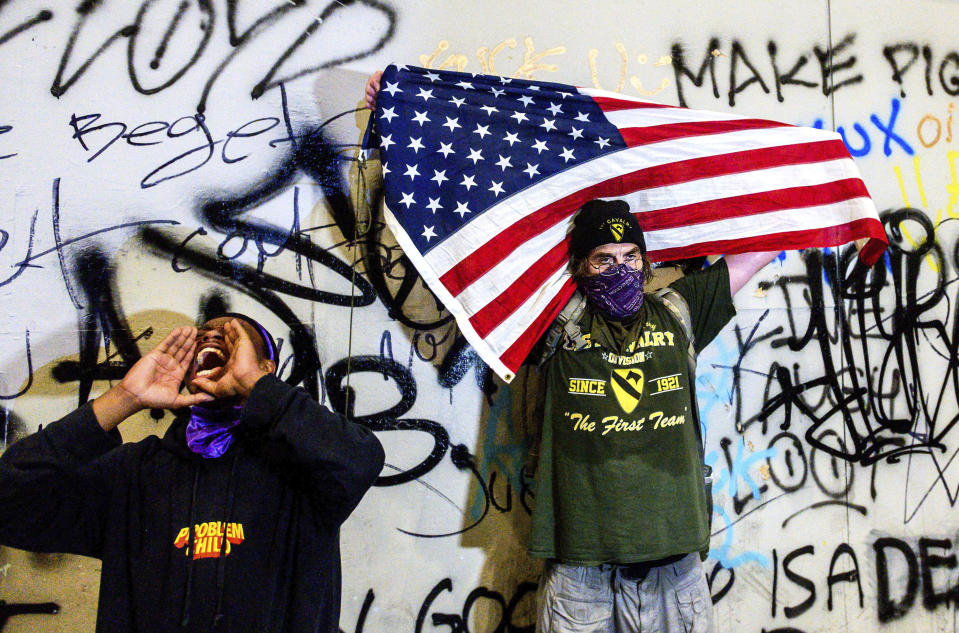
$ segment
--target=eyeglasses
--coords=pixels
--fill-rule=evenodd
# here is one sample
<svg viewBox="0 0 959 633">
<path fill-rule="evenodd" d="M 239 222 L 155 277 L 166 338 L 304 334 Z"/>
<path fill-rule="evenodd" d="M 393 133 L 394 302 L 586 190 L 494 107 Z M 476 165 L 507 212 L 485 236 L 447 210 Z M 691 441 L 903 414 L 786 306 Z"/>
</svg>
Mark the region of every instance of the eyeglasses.
<svg viewBox="0 0 959 633">
<path fill-rule="evenodd" d="M 623 264 L 634 270 L 640 270 L 643 264 L 642 255 L 639 253 L 628 253 L 622 257 L 621 262 L 617 262 L 616 256 L 606 255 L 598 256 L 587 258 L 587 263 L 601 275 L 611 275 L 615 273 L 618 264 Z"/>
</svg>

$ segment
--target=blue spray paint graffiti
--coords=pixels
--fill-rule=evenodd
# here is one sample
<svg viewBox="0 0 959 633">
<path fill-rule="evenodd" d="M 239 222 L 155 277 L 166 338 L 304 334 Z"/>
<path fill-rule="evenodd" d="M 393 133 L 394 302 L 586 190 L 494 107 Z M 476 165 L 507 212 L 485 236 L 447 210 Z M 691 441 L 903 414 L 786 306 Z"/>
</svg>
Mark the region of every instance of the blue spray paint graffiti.
<svg viewBox="0 0 959 633">
<path fill-rule="evenodd" d="M 730 417 L 728 411 L 734 397 L 733 373 L 730 369 L 738 360 L 738 351 L 726 343 L 721 334 L 700 357 L 699 367 L 705 369 L 697 376 L 697 398 L 700 410 L 700 418 L 703 425 L 703 437 L 707 437 L 706 427 L 712 416 Z M 725 491 L 732 499 L 737 495 L 740 478 L 747 483 L 755 499 L 759 500 L 761 493 L 759 487 L 749 474 L 749 469 L 777 453 L 776 449 L 772 448 L 757 452 L 748 451 L 741 437 L 730 469 L 718 470 L 719 455 L 717 451 L 711 451 L 704 456 L 705 463 L 713 468 L 714 478 L 713 491 Z M 714 504 L 712 511 L 724 522 L 720 531 L 724 532 L 723 542 L 719 547 L 710 550 L 709 556 L 718 561 L 728 570 L 747 563 L 753 562 L 768 568 L 770 564 L 767 557 L 755 551 L 746 551 L 734 556 L 729 553 L 735 541 L 735 524 L 723 507 Z"/>
<path fill-rule="evenodd" d="M 515 491 L 522 490 L 523 486 L 521 470 L 529 451 L 529 438 L 517 439 L 511 414 L 512 410 L 513 389 L 500 389 L 490 407 L 486 430 L 481 446 L 482 458 L 478 465 L 478 470 L 484 481 L 490 481 L 491 474 L 494 470 L 506 475 L 510 487 Z M 481 495 L 475 495 L 470 511 L 471 519 L 476 520 L 484 513 L 485 501 Z"/>
<path fill-rule="evenodd" d="M 892 143 L 896 144 L 909 156 L 913 156 L 916 150 L 894 130 L 900 113 L 901 103 L 898 98 L 891 98 L 890 113 L 888 117 L 888 123 L 883 122 L 878 115 L 874 113 L 870 115 L 869 120 L 883 136 L 883 154 L 888 157 L 892 155 Z M 870 154 L 874 145 L 866 128 L 858 122 L 854 122 L 852 128 L 861 139 L 861 144 L 857 147 L 853 146 L 844 126 L 837 126 L 836 131 L 840 134 L 847 149 L 853 157 L 864 157 Z M 822 118 L 817 118 L 813 124 L 813 128 L 824 129 L 825 124 Z"/>
</svg>

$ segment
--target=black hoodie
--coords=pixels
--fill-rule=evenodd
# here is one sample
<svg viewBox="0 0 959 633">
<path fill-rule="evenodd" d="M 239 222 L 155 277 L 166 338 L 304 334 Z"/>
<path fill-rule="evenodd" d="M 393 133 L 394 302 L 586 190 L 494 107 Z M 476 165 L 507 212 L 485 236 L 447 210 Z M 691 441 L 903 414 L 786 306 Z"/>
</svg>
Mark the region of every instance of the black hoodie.
<svg viewBox="0 0 959 633">
<path fill-rule="evenodd" d="M 236 440 L 223 457 L 208 459 L 193 454 L 184 443 L 185 418 L 178 418 L 162 439 L 153 436 L 137 443 L 121 444 L 118 432 L 104 433 L 88 404 L 9 447 L 0 460 L 0 543 L 31 551 L 73 553 L 103 559 L 96 631 L 103 633 L 205 631 L 256 632 L 337 632 L 340 601 L 339 527 L 377 477 L 385 459 L 381 445 L 371 431 L 323 408 L 301 389 L 290 387 L 271 375 L 258 380 L 243 409 Z"/>
</svg>

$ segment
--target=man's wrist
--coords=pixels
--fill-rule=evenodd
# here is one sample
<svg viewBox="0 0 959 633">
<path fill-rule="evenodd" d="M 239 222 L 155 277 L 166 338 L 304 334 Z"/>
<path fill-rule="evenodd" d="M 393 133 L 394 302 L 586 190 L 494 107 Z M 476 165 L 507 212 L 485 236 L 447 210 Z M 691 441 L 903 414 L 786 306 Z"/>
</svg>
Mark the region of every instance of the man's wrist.
<svg viewBox="0 0 959 633">
<path fill-rule="evenodd" d="M 105 431 L 109 431 L 116 427 L 122 421 L 140 411 L 144 408 L 136 396 L 118 384 L 94 400 L 92 406 L 95 417 L 100 425 Z"/>
</svg>

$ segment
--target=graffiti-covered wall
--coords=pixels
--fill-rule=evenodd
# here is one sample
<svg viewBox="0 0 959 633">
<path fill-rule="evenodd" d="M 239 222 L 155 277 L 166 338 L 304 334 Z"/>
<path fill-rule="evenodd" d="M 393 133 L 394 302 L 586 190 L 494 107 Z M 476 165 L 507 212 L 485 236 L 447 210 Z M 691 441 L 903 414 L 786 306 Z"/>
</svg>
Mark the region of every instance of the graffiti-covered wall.
<svg viewBox="0 0 959 633">
<path fill-rule="evenodd" d="M 852 248 L 783 253 L 736 296 L 738 316 L 700 357 L 698 392 L 716 484 L 711 551 L 706 567 L 721 631 L 956 631 L 959 602 L 959 467 L 956 287 L 959 264 L 959 123 L 954 122 L 959 83 L 958 4 L 942 0 L 669 2 L 390 2 L 386 0 L 5 0 L 0 5 L 0 416 L 8 444 L 102 392 L 171 328 L 225 307 L 255 315 L 281 339 L 280 375 L 378 432 L 388 456 L 381 478 L 343 528 L 343 632 L 530 632 L 539 564 L 524 553 L 534 492 L 526 470 L 537 385 L 526 375 L 504 387 L 473 354 L 438 301 L 424 288 L 381 220 L 378 164 L 361 162 L 358 148 L 368 114 L 360 105 L 365 77 L 392 61 L 600 87 L 675 105 L 727 111 L 838 130 L 855 157 L 883 218 L 891 244 L 887 257 L 865 276 L 854 276 Z M 0 549 L 0 621 L 7 631 L 91 630 L 95 618 L 99 565 L 94 559 Z M 171 414 L 153 410 L 120 426 L 127 442 L 164 431 Z"/>
</svg>

